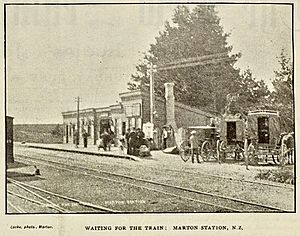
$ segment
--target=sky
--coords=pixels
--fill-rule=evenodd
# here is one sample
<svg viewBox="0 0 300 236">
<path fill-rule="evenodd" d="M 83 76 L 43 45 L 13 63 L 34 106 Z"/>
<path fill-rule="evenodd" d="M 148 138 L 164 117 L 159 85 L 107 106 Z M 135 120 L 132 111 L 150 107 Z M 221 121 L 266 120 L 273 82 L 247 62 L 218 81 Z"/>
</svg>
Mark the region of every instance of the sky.
<svg viewBox="0 0 300 236">
<path fill-rule="evenodd" d="M 165 21 L 171 21 L 173 12 L 176 5 L 96 5 L 66 6 L 7 6 L 6 18 L 7 22 L 6 40 L 7 66 L 6 71 L 7 115 L 14 116 L 14 124 L 45 123 L 62 123 L 62 112 L 76 109 L 75 97 L 81 97 L 80 108 L 107 106 L 120 100 L 118 94 L 127 90 L 127 84 L 130 80 L 130 75 L 135 72 L 135 66 L 143 56 L 143 52 L 149 51 L 149 45 L 155 42 L 155 38 L 164 28 Z M 243 70 L 250 68 L 256 78 L 265 80 L 268 85 L 274 76 L 274 71 L 279 68 L 276 57 L 280 54 L 282 48 L 291 55 L 291 10 L 290 6 L 260 5 L 244 5 L 217 5 L 216 8 L 221 19 L 221 24 L 226 32 L 231 33 L 227 43 L 233 46 L 233 53 L 241 52 L 242 56 L 235 66 Z"/>
</svg>

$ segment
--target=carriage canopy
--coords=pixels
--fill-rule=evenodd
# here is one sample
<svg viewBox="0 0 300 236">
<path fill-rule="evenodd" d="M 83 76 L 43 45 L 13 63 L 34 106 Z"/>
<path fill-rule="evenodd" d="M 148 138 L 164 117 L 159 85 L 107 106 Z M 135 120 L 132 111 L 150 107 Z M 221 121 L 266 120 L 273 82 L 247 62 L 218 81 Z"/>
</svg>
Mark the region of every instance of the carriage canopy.
<svg viewBox="0 0 300 236">
<path fill-rule="evenodd" d="M 216 134 L 217 132 L 217 128 L 212 126 L 192 126 L 188 127 L 189 132 L 192 132 L 190 131 L 195 130 L 196 132 L 196 136 L 200 139 L 202 140 L 209 139 L 213 138 Z"/>
<path fill-rule="evenodd" d="M 220 132 L 221 140 L 226 140 L 228 145 L 233 144 L 237 141 L 243 141 L 244 139 L 245 121 L 242 116 L 241 114 L 236 114 L 234 115 L 226 115 L 221 122 L 220 128 Z"/>
<path fill-rule="evenodd" d="M 279 136 L 280 136 L 280 126 L 279 113 L 278 111 L 266 110 L 259 110 L 255 111 L 250 111 L 248 114 L 248 134 L 250 139 L 253 140 L 257 140 L 258 145 L 259 144 L 268 144 L 275 145 Z"/>
</svg>

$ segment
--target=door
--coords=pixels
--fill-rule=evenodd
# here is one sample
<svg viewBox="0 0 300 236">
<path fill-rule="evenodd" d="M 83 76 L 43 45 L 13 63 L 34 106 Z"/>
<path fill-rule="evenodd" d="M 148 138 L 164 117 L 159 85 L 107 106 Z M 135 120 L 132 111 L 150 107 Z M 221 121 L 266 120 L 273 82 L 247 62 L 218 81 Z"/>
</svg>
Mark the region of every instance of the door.
<svg viewBox="0 0 300 236">
<path fill-rule="evenodd" d="M 269 142 L 269 118 L 267 117 L 258 117 L 258 143 L 264 144 L 268 144 Z"/>
<path fill-rule="evenodd" d="M 68 143 L 69 133 L 68 134 L 69 129 L 68 125 L 66 125 L 65 130 L 66 143 Z"/>
<path fill-rule="evenodd" d="M 104 134 L 104 131 L 109 132 L 110 128 L 110 120 L 108 119 L 101 119 L 99 122 L 99 130 L 100 136 L 103 132 Z"/>
<path fill-rule="evenodd" d="M 229 145 L 234 144 L 235 144 L 236 140 L 236 122 L 227 122 L 227 141 Z"/>
<path fill-rule="evenodd" d="M 122 122 L 122 135 L 124 136 L 126 132 L 126 122 Z"/>
</svg>

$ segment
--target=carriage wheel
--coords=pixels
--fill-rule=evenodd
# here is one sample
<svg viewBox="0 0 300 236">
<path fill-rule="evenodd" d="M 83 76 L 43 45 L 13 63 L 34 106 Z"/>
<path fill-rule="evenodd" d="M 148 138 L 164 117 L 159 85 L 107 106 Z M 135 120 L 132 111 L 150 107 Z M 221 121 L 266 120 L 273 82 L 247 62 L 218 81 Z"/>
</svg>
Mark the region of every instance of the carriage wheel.
<svg viewBox="0 0 300 236">
<path fill-rule="evenodd" d="M 227 146 L 226 148 L 226 143 L 223 141 L 222 140 L 219 146 L 219 160 L 220 162 L 224 162 L 226 158 L 226 150 Z"/>
<path fill-rule="evenodd" d="M 248 160 L 250 165 L 258 165 L 258 159 L 257 154 L 255 148 L 251 143 L 248 148 Z"/>
<path fill-rule="evenodd" d="M 201 156 L 203 160 L 204 161 L 208 161 L 210 156 L 211 156 L 212 149 L 211 148 L 211 144 L 207 141 L 206 141 L 202 144 L 201 151 Z"/>
<path fill-rule="evenodd" d="M 286 144 L 283 143 L 281 147 L 281 152 L 278 156 L 279 158 L 280 165 L 283 166 L 287 164 L 289 152 Z"/>
<path fill-rule="evenodd" d="M 282 154 L 277 153 L 276 156 L 276 158 L 274 154 L 272 154 L 272 157 L 274 164 L 279 165 L 280 163 L 280 157 L 278 157 Z"/>
<path fill-rule="evenodd" d="M 179 149 L 179 153 L 181 158 L 184 162 L 187 162 L 189 159 L 191 155 L 191 149 L 188 142 L 186 141 L 185 141 L 180 145 Z"/>
</svg>

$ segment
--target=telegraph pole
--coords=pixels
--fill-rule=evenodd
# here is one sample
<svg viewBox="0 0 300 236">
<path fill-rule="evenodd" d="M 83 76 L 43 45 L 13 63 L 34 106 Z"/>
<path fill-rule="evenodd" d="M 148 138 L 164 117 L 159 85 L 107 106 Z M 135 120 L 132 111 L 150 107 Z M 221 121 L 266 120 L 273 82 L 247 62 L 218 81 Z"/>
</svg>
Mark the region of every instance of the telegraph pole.
<svg viewBox="0 0 300 236">
<path fill-rule="evenodd" d="M 79 95 L 76 99 L 75 97 L 75 102 L 77 102 L 77 131 L 76 140 L 77 138 L 76 143 L 76 147 L 78 147 L 79 143 L 79 136 L 80 126 L 79 111 L 80 98 Z"/>
<path fill-rule="evenodd" d="M 153 65 L 151 62 L 150 73 L 150 123 L 154 124 L 153 123 L 154 118 L 153 120 L 153 117 L 154 107 L 153 103 L 154 105 L 153 96 L 154 91 L 153 76 Z"/>
</svg>

